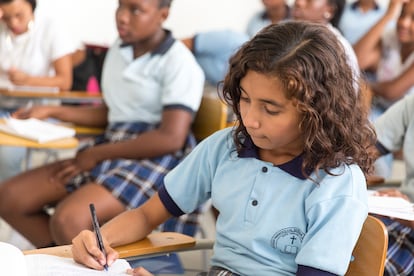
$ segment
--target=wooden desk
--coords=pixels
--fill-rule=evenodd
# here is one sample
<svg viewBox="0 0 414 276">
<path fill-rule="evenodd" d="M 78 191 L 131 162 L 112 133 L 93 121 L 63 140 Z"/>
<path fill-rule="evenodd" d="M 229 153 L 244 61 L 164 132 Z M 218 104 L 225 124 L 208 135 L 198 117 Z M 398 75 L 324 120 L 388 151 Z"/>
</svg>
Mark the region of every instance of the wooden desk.
<svg viewBox="0 0 414 276">
<path fill-rule="evenodd" d="M 120 258 L 132 259 L 135 257 L 144 257 L 181 251 L 192 248 L 196 245 L 196 240 L 192 237 L 180 233 L 172 232 L 158 232 L 156 233 L 152 233 L 142 240 L 138 241 L 122 246 L 116 247 L 115 250 L 117 250 Z M 60 246 L 24 251 L 23 254 L 43 254 L 56 255 L 58 256 L 72 258 L 71 245 L 63 245 L 65 246 Z"/>
<path fill-rule="evenodd" d="M 64 102 L 74 102 L 97 101 L 102 101 L 102 94 L 91 94 L 85 91 L 61 91 L 56 93 L 50 92 L 26 91 L 12 91 L 5 89 L 0 89 L 0 95 L 8 97 L 30 99 L 56 99 L 60 100 Z"/>
<path fill-rule="evenodd" d="M 77 138 L 73 137 L 56 140 L 45 143 L 41 143 L 20 137 L 5 133 L 0 131 L 0 145 L 4 146 L 8 146 L 23 147 L 27 148 L 25 159 L 25 170 L 27 170 L 31 167 L 32 151 L 34 149 L 43 149 L 47 150 L 64 149 L 74 149 L 79 146 L 79 142 Z M 4 121 L 0 119 L 0 124 L 3 123 L 4 125 Z"/>
</svg>

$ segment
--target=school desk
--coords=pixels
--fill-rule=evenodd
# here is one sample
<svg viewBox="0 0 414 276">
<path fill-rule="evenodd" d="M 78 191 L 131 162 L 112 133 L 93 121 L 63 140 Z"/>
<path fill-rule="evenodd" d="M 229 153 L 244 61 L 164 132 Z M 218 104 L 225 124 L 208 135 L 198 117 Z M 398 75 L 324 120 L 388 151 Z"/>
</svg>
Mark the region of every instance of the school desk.
<svg viewBox="0 0 414 276">
<path fill-rule="evenodd" d="M 119 254 L 119 258 L 130 259 L 160 255 L 164 255 L 168 252 L 175 252 L 184 251 L 190 249 L 196 249 L 196 240 L 190 236 L 175 232 L 155 232 L 150 234 L 144 239 L 125 245 L 114 248 Z M 71 245 L 62 245 L 64 246 L 58 246 L 24 251 L 23 254 L 46 254 L 72 258 Z"/>
<path fill-rule="evenodd" d="M 34 149 L 44 149 L 48 150 L 67 149 L 74 149 L 78 147 L 79 143 L 78 139 L 74 137 L 61 139 L 45 143 L 41 143 L 9 134 L 0 131 L 0 145 L 5 146 L 26 147 L 27 149 L 25 159 L 25 164 L 24 171 L 30 168 L 32 153 Z M 5 124 L 4 120 L 0 120 L 0 124 Z"/>
</svg>

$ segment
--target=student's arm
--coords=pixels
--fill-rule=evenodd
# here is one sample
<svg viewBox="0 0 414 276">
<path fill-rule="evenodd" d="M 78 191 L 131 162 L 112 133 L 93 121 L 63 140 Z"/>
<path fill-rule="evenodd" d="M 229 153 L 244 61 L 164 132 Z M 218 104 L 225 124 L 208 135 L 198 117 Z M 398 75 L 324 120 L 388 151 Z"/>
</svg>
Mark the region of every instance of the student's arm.
<svg viewBox="0 0 414 276">
<path fill-rule="evenodd" d="M 378 95 L 386 99 L 391 101 L 395 101 L 403 97 L 406 93 L 414 84 L 414 63 L 405 71 L 397 77 L 393 79 L 388 81 L 372 83 L 371 87 L 375 95 Z"/>
<path fill-rule="evenodd" d="M 72 74 L 73 70 L 72 61 L 72 56 L 73 55 L 69 54 L 57 59 L 53 62 L 53 66 L 55 71 L 55 76 L 32 76 L 25 73 L 17 69 L 9 69 L 9 78 L 13 83 L 17 85 L 40 86 L 44 86 L 59 87 L 60 90 L 65 91 L 70 90 L 72 83 Z"/>
<path fill-rule="evenodd" d="M 113 159 L 121 157 L 128 159 L 138 159 L 149 158 L 172 153 L 180 149 L 184 146 L 192 121 L 192 114 L 186 110 L 180 109 L 170 109 L 163 111 L 161 125 L 155 129 L 138 135 L 137 138 L 115 143 L 109 143 L 94 147 L 93 154 L 98 162 L 107 159 Z"/>
<path fill-rule="evenodd" d="M 98 106 L 35 106 L 29 109 L 22 108 L 17 111 L 13 113 L 13 117 L 21 119 L 32 118 L 44 119 L 49 118 L 54 118 L 66 122 L 70 122 L 79 125 L 93 127 L 105 127 L 107 124 L 107 116 L 108 110 L 107 105 L 103 104 Z"/>
<path fill-rule="evenodd" d="M 114 247 L 130 243 L 144 238 L 154 229 L 160 224 L 165 221 L 171 216 L 166 209 L 159 198 L 158 194 L 156 194 L 140 207 L 124 212 L 106 223 L 101 229 L 107 255 L 107 262 L 110 266 L 118 257 L 118 253 L 112 248 Z M 99 249 L 96 242 L 96 237 L 94 233 L 88 230 L 84 230 L 72 240 L 72 251 L 74 260 L 79 263 L 83 264 L 94 269 L 103 270 L 103 264 L 105 264 L 105 258 L 103 254 Z"/>
<path fill-rule="evenodd" d="M 354 50 L 358 60 L 359 65 L 361 70 L 366 70 L 371 69 L 375 70 L 377 66 L 381 56 L 381 38 L 384 31 L 389 22 L 397 18 L 403 2 L 404 0 L 390 0 L 388 8 L 385 14 L 362 38 L 353 45 Z"/>
</svg>

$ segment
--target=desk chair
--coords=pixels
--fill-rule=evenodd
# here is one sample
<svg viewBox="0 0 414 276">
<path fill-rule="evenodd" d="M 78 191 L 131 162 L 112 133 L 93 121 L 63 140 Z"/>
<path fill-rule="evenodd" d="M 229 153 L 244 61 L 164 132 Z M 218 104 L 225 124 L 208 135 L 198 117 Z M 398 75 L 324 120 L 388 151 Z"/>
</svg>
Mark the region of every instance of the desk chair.
<svg viewBox="0 0 414 276">
<path fill-rule="evenodd" d="M 388 233 L 384 224 L 378 219 L 370 215 L 369 214 L 363 226 L 362 231 L 353 252 L 354 259 L 350 264 L 347 272 L 344 276 L 382 276 L 384 272 L 385 259 L 388 246 Z"/>
<path fill-rule="evenodd" d="M 194 134 L 197 141 L 199 142 L 208 136 L 217 131 L 226 127 L 227 125 L 227 107 L 221 100 L 218 96 L 205 94 L 202 99 L 199 109 L 196 115 L 192 126 L 192 130 Z"/>
</svg>

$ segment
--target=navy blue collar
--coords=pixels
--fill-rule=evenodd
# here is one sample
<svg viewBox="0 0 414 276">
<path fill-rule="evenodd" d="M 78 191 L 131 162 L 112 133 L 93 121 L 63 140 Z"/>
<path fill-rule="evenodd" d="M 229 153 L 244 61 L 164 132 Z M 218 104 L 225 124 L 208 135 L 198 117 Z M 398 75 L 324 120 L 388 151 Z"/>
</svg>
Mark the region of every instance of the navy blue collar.
<svg viewBox="0 0 414 276">
<path fill-rule="evenodd" d="M 360 3 L 359 1 L 356 1 L 351 4 L 351 8 L 352 10 L 356 10 L 358 7 Z M 378 10 L 379 9 L 379 5 L 375 2 L 375 5 L 374 10 Z"/>
<path fill-rule="evenodd" d="M 293 176 L 300 179 L 305 180 L 307 177 L 303 174 L 301 169 L 303 161 L 303 157 L 304 156 L 301 155 L 297 156 L 293 159 L 285 163 L 280 165 L 275 165 L 279 168 Z M 246 138 L 244 142 L 243 147 L 238 154 L 239 159 L 240 158 L 254 158 L 259 159 L 258 149 L 254 144 L 250 137 L 246 137 Z M 307 172 L 310 174 L 311 171 Z"/>
<path fill-rule="evenodd" d="M 163 30 L 166 32 L 166 36 L 163 42 L 155 49 L 151 52 L 151 55 L 162 55 L 166 53 L 171 47 L 174 43 L 175 42 L 175 38 L 172 35 L 171 31 L 167 30 Z M 132 45 L 129 43 L 122 43 L 121 42 L 120 47 L 127 47 Z"/>
</svg>

